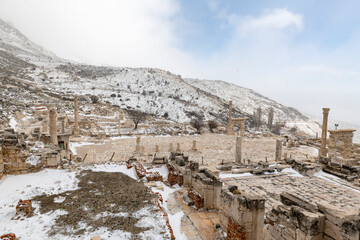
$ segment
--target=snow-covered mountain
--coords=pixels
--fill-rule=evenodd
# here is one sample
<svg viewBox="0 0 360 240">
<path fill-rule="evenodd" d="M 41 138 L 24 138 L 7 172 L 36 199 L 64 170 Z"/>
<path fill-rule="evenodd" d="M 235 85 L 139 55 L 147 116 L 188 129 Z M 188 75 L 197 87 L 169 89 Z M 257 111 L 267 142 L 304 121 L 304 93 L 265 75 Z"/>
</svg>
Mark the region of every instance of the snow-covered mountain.
<svg viewBox="0 0 360 240">
<path fill-rule="evenodd" d="M 56 96 L 58 101 L 72 95 L 94 95 L 99 97 L 100 101 L 105 102 L 127 109 L 137 109 L 161 117 L 165 117 L 178 122 L 188 122 L 193 116 L 203 116 L 205 120 L 212 119 L 225 122 L 227 117 L 228 101 L 233 100 L 234 117 L 250 117 L 259 106 L 263 109 L 263 117 L 265 122 L 268 109 L 273 106 L 275 114 L 275 119 L 291 121 L 307 121 L 308 118 L 295 109 L 285 106 L 267 98 L 249 89 L 242 88 L 233 84 L 220 81 L 199 80 L 191 79 L 182 79 L 180 75 L 176 75 L 164 70 L 145 68 L 125 68 L 87 65 L 61 59 L 45 49 L 33 43 L 12 26 L 0 20 L 0 75 L 1 83 L 16 86 L 15 90 L 11 88 L 0 92 L 2 99 L 2 106 L 7 102 L 13 101 L 19 105 L 26 105 L 27 99 L 47 99 L 52 102 Z"/>
</svg>

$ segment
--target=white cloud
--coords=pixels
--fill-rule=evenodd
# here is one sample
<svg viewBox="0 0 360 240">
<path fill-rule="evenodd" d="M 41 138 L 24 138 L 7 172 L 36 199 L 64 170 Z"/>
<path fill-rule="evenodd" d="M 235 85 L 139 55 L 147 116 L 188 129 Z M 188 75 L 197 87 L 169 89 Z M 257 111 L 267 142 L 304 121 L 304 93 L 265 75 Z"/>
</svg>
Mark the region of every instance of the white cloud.
<svg viewBox="0 0 360 240">
<path fill-rule="evenodd" d="M 134 67 L 154 67 L 163 68 L 176 72 L 191 72 L 185 63 L 191 64 L 191 57 L 185 52 L 180 50 L 181 39 L 177 37 L 176 30 L 177 18 L 180 10 L 180 6 L 177 0 L 154 0 L 150 1 L 136 0 L 57 0 L 34 0 L 30 1 L 16 0 L 0 0 L 0 16 L 12 22 L 33 41 L 51 50 L 61 57 L 75 59 L 94 64 L 101 64 Z"/>
<path fill-rule="evenodd" d="M 298 29 L 303 29 L 303 16 L 300 14 L 294 13 L 285 9 L 275 9 L 269 10 L 264 14 L 256 18 L 252 17 L 248 17 L 245 22 L 243 22 L 241 27 L 245 30 L 258 30 L 262 28 L 283 29 L 292 26 L 296 27 Z"/>
</svg>

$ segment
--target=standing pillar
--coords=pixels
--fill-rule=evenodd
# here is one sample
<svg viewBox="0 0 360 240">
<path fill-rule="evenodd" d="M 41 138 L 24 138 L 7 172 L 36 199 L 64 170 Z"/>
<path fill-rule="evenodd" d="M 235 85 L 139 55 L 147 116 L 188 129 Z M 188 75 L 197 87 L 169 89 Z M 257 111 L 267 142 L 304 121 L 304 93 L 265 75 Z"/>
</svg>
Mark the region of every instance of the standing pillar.
<svg viewBox="0 0 360 240">
<path fill-rule="evenodd" d="M 155 145 L 155 152 L 159 152 L 159 145 Z"/>
<path fill-rule="evenodd" d="M 177 143 L 177 147 L 176 150 L 177 152 L 181 152 L 180 143 Z"/>
<path fill-rule="evenodd" d="M 79 130 L 78 115 L 78 96 L 74 96 L 74 134 L 75 136 L 79 136 Z"/>
<path fill-rule="evenodd" d="M 323 108 L 323 117 L 322 132 L 321 141 L 320 156 L 326 157 L 327 155 L 326 145 L 327 137 L 327 133 L 328 117 L 330 109 L 328 108 Z"/>
<path fill-rule="evenodd" d="M 282 141 L 280 140 L 276 140 L 276 147 L 275 160 L 276 162 L 281 161 L 282 153 Z"/>
<path fill-rule="evenodd" d="M 236 139 L 236 146 L 235 161 L 237 164 L 241 164 L 242 160 L 242 138 L 241 136 L 237 136 Z"/>
<path fill-rule="evenodd" d="M 228 119 L 227 134 L 233 134 L 234 129 L 233 131 L 234 126 L 232 120 L 232 101 L 229 101 L 229 111 L 228 115 L 229 113 Z"/>
<path fill-rule="evenodd" d="M 61 133 L 64 134 L 65 132 L 65 117 L 61 117 L 60 119 L 61 123 Z"/>
<path fill-rule="evenodd" d="M 58 144 L 57 133 L 57 113 L 55 108 L 51 108 L 50 111 L 50 143 L 53 144 L 57 145 Z"/>
<path fill-rule="evenodd" d="M 44 133 L 48 133 L 49 129 L 49 111 L 46 111 L 46 115 L 44 120 L 43 118 L 42 127 L 43 134 Z"/>
<path fill-rule="evenodd" d="M 245 136 L 245 119 L 242 119 L 240 123 L 240 134 L 243 139 Z"/>
</svg>

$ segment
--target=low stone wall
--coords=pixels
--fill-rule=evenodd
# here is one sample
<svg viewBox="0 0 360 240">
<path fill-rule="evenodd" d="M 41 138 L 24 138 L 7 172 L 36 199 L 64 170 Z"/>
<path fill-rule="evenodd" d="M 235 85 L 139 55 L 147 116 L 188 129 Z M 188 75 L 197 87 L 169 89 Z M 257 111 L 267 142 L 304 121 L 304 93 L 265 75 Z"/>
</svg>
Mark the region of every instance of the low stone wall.
<svg viewBox="0 0 360 240">
<path fill-rule="evenodd" d="M 265 203 L 265 199 L 260 197 L 250 196 L 244 194 L 237 190 L 237 186 L 233 186 L 228 189 L 224 188 L 221 190 L 220 203 L 219 213 L 220 219 L 220 225 L 223 231 L 227 231 L 227 239 L 235 239 L 258 240 L 263 240 L 264 221 Z"/>
</svg>

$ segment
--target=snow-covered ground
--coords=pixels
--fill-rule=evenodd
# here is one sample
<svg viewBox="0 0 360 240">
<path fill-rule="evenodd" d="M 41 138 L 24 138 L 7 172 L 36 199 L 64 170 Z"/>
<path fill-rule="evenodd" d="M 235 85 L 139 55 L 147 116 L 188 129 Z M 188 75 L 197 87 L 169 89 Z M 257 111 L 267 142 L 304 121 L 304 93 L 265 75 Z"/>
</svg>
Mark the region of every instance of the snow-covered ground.
<svg viewBox="0 0 360 240">
<path fill-rule="evenodd" d="M 15 207 L 20 199 L 25 200 L 45 193 L 50 194 L 54 194 L 77 189 L 77 185 L 78 181 L 75 176 L 75 172 L 71 172 L 63 170 L 57 170 L 47 169 L 40 172 L 14 176 L 4 176 L 2 180 L 0 180 L 0 190 L 1 194 L 0 203 L 0 233 L 4 234 L 12 232 L 23 239 L 31 240 L 48 239 L 47 233 L 55 222 L 55 219 L 60 215 L 65 213 L 61 210 L 57 210 L 48 214 L 39 214 L 39 207 L 36 203 L 32 203 L 35 210 L 34 216 L 20 220 L 12 220 L 16 212 Z M 51 238 L 55 240 L 59 238 Z"/>
<path fill-rule="evenodd" d="M 36 196 L 44 194 L 56 194 L 71 190 L 77 189 L 78 180 L 76 177 L 76 172 L 72 172 L 65 170 L 57 170 L 47 169 L 40 172 L 23 175 L 11 176 L 4 176 L 0 183 L 0 190 L 1 194 L 0 203 L 0 233 L 8 233 L 12 232 L 22 239 L 31 240 L 46 239 L 50 239 L 47 233 L 55 223 L 56 218 L 62 214 L 66 214 L 65 210 L 58 210 L 45 214 L 40 214 L 39 205 L 35 202 L 32 203 L 35 208 L 34 215 L 28 218 L 24 217 L 23 220 L 12 220 L 15 215 L 15 206 L 20 199 L 30 199 Z M 161 234 L 166 228 L 166 223 L 161 213 L 155 215 L 153 209 L 156 206 L 148 206 L 133 214 L 140 219 L 136 226 L 139 227 L 149 227 L 150 229 L 139 234 L 142 239 L 163 239 Z M 180 188 L 177 186 L 171 188 L 158 181 L 157 184 L 163 186 L 163 190 L 153 188 L 153 191 L 161 194 L 164 201 L 162 205 L 168 214 L 171 226 L 177 239 L 186 239 L 185 235 L 180 230 L 182 211 L 172 215 L 167 207 L 167 200 L 170 194 Z M 104 239 L 131 239 L 131 234 L 120 230 L 110 231 L 106 228 L 102 227 L 94 231 L 87 231 L 79 238 L 82 239 L 89 239 L 93 236 L 99 235 Z M 84 167 L 81 170 L 86 170 L 112 172 L 121 172 L 138 181 L 134 168 L 127 169 L 126 165 L 112 164 L 103 164 Z M 79 239 L 78 236 L 73 236 L 55 235 L 50 238 L 59 240 L 68 239 Z M 167 172 L 166 166 L 151 169 L 151 171 L 158 171 L 166 178 Z M 60 202 L 65 199 L 57 198 L 54 200 Z M 111 214 L 107 212 L 103 214 Z"/>
</svg>

